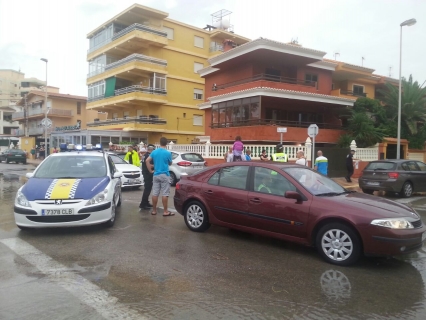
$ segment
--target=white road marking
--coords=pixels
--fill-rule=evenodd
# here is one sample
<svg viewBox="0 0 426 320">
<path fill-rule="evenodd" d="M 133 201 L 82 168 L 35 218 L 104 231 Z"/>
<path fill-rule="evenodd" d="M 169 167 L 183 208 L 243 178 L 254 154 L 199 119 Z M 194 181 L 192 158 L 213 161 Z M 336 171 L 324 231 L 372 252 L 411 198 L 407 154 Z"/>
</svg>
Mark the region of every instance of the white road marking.
<svg viewBox="0 0 426 320">
<path fill-rule="evenodd" d="M 118 302 L 118 299 L 112 296 L 106 291 L 95 285 L 83 277 L 72 272 L 64 265 L 57 262 L 34 247 L 26 242 L 18 238 L 1 239 L 0 241 L 2 243 L 35 267 L 42 273 L 48 277 L 49 281 L 54 283 L 63 288 L 87 305 L 95 310 L 102 316 L 107 319 L 146 319 L 137 312 Z"/>
</svg>

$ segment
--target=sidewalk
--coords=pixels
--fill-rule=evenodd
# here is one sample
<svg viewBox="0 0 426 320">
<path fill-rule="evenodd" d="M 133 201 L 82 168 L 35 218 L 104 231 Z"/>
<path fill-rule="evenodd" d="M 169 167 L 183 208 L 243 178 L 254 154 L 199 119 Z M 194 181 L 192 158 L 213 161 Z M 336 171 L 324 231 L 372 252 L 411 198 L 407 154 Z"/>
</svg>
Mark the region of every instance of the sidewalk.
<svg viewBox="0 0 426 320">
<path fill-rule="evenodd" d="M 40 164 L 42 160 L 36 159 L 27 159 L 27 163 L 32 165 L 36 167 Z"/>
<path fill-rule="evenodd" d="M 363 191 L 359 188 L 358 179 L 359 178 L 351 178 L 352 182 L 347 182 L 345 178 L 343 177 L 339 177 L 341 178 L 332 178 L 334 181 L 346 189 L 356 191 L 361 192 Z"/>
</svg>

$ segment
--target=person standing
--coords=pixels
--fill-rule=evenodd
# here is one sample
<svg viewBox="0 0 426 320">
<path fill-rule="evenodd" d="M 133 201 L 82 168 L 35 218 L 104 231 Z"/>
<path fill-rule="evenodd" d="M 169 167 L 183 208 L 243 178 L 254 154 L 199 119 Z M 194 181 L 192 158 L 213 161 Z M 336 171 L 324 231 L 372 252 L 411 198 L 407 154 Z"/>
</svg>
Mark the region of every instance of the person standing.
<svg viewBox="0 0 426 320">
<path fill-rule="evenodd" d="M 277 144 L 276 149 L 276 153 L 271 156 L 271 160 L 275 162 L 288 162 L 288 158 L 287 154 L 284 153 L 284 148 L 282 144 Z"/>
<path fill-rule="evenodd" d="M 263 149 L 261 154 L 260 156 L 260 160 L 263 161 L 269 161 L 268 158 L 268 156 L 265 149 Z"/>
<path fill-rule="evenodd" d="M 233 145 L 233 161 L 242 161 L 244 146 L 241 140 L 241 138 L 240 136 L 236 136 L 235 141 Z"/>
<path fill-rule="evenodd" d="M 30 154 L 31 152 L 31 159 L 35 159 L 36 151 L 36 146 L 35 146 L 31 149 Z"/>
<path fill-rule="evenodd" d="M 224 154 L 224 158 L 225 162 L 233 162 L 233 156 L 234 158 L 233 152 L 233 148 L 231 147 L 229 147 L 228 152 Z"/>
<path fill-rule="evenodd" d="M 346 166 L 348 173 L 346 177 L 345 177 L 347 182 L 352 182 L 351 177 L 352 176 L 354 172 L 353 155 L 355 154 L 355 150 L 351 150 L 349 154 L 347 155 L 346 160 Z"/>
<path fill-rule="evenodd" d="M 246 150 L 246 156 L 245 154 L 246 161 L 251 161 L 251 150 L 249 149 Z"/>
<path fill-rule="evenodd" d="M 132 164 L 139 167 L 140 165 L 140 160 L 138 154 L 131 145 L 128 147 L 128 151 L 126 154 L 124 158 L 125 161 L 128 161 L 129 164 Z"/>
<path fill-rule="evenodd" d="M 161 191 L 162 195 L 162 202 L 164 210 L 163 217 L 172 216 L 176 215 L 168 210 L 168 199 L 170 192 L 170 178 L 169 167 L 172 163 L 172 159 L 171 152 L 166 149 L 167 145 L 167 140 L 165 137 L 161 137 L 160 142 L 160 148 L 154 150 L 146 160 L 147 164 L 153 161 L 154 167 L 150 166 L 147 166 L 150 173 L 153 173 L 153 194 L 152 196 L 153 208 L 151 212 L 152 216 L 157 214 L 157 208 L 158 198 Z"/>
<path fill-rule="evenodd" d="M 317 154 L 317 158 L 315 160 L 314 168 L 319 172 L 324 175 L 326 176 L 328 172 L 328 160 L 323 154 L 321 150 L 318 150 Z"/>
<path fill-rule="evenodd" d="M 296 164 L 302 165 L 303 166 L 307 166 L 307 160 L 304 156 L 304 151 L 300 150 L 298 150 L 296 155 L 297 157 Z"/>
<path fill-rule="evenodd" d="M 147 163 L 147 159 L 149 158 L 155 147 L 153 147 L 155 146 L 150 144 L 147 148 L 147 150 L 144 148 L 141 149 L 145 150 L 144 154 L 142 158 L 142 172 L 144 180 L 144 189 L 141 202 L 139 206 L 139 208 L 146 210 L 150 209 L 154 206 L 153 205 L 149 203 L 149 196 L 151 192 L 153 184 L 153 174 L 149 171 L 148 166 L 152 168 L 152 161 L 151 163 Z"/>
</svg>

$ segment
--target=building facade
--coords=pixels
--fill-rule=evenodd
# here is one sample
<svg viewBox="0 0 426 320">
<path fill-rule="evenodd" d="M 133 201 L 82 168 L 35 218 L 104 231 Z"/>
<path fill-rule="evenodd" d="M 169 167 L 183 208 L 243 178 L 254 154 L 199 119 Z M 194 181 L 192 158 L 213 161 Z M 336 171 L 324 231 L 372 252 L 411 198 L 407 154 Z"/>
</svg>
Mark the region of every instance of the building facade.
<svg viewBox="0 0 426 320">
<path fill-rule="evenodd" d="M 88 34 L 89 44 L 87 59 L 89 63 L 88 82 L 88 110 L 99 110 L 107 113 L 107 119 L 87 123 L 89 129 L 102 130 L 121 130 L 129 132 L 139 132 L 144 135 L 144 140 L 154 144 L 163 136 L 176 143 L 189 143 L 197 136 L 204 135 L 205 129 L 204 111 L 199 109 L 197 105 L 204 100 L 204 79 L 200 78 L 197 71 L 207 66 L 207 59 L 222 52 L 230 37 L 235 45 L 247 43 L 248 39 L 229 32 L 229 26 L 201 29 L 170 19 L 167 13 L 135 4 L 114 17 Z"/>
<path fill-rule="evenodd" d="M 5 69 L 0 69 L 0 135 L 11 135 L 12 131 L 19 128 L 19 123 L 12 120 L 12 114 L 20 109 L 16 107 L 16 103 L 20 98 L 20 88 L 22 79 L 24 79 L 24 73 L 15 70 Z"/>
</svg>

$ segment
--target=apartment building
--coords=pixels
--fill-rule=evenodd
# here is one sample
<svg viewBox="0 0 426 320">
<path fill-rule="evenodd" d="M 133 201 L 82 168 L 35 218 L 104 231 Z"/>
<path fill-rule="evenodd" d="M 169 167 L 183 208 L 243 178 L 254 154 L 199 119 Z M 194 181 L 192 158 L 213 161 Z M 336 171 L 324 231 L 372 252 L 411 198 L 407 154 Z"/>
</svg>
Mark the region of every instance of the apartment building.
<svg viewBox="0 0 426 320">
<path fill-rule="evenodd" d="M 213 23 L 204 29 L 196 27 L 168 18 L 168 13 L 149 8 L 135 3 L 88 34 L 89 48 L 87 56 L 89 67 L 87 82 L 88 88 L 88 98 L 87 109 L 105 112 L 108 118 L 104 120 L 99 119 L 86 124 L 90 130 L 119 130 L 127 132 L 138 132 L 144 141 L 155 143 L 163 136 L 176 143 L 190 143 L 196 136 L 205 135 L 205 123 L 204 110 L 200 110 L 197 105 L 205 99 L 204 80 L 196 73 L 207 66 L 207 58 L 220 54 L 228 45 L 239 46 L 250 40 L 233 33 L 230 25 L 221 19 L 230 13 L 224 9 L 213 15 Z"/>
<path fill-rule="evenodd" d="M 24 73 L 15 70 L 7 69 L 0 69 L 0 135 L 10 135 L 12 132 L 12 130 L 19 128 L 19 123 L 12 120 L 12 115 L 15 111 L 19 110 L 15 105 L 20 97 L 20 87 L 22 79 L 24 79 Z"/>
</svg>

